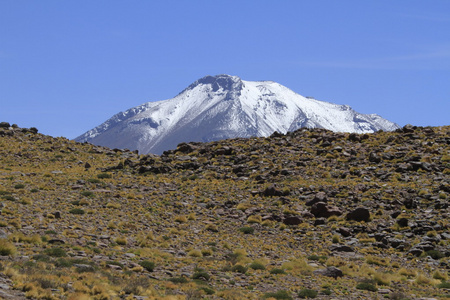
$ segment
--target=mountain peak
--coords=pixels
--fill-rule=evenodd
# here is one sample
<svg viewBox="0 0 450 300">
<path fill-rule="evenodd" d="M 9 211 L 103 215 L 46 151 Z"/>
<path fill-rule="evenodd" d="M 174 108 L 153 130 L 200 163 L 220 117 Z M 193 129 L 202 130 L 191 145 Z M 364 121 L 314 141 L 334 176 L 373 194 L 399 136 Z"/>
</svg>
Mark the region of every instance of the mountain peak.
<svg viewBox="0 0 450 300">
<path fill-rule="evenodd" d="M 234 76 L 223 74 L 212 76 L 208 75 L 196 81 L 183 91 L 182 93 L 187 90 L 191 90 L 200 85 L 210 85 L 213 92 L 216 92 L 220 90 L 227 91 L 240 91 L 243 86 L 243 82 L 238 76 Z"/>
<path fill-rule="evenodd" d="M 164 101 L 150 102 L 117 115 L 96 128 L 92 129 L 76 139 L 81 142 L 85 141 L 114 148 L 138 149 L 142 153 L 159 153 L 175 147 L 181 142 L 197 141 L 201 142 L 240 137 L 270 136 L 274 131 L 285 133 L 303 127 L 328 129 L 332 131 L 366 133 L 382 130 L 387 131 L 397 129 L 398 125 L 375 115 L 368 115 L 357 113 L 349 107 L 304 97 L 277 83 L 266 81 L 245 81 L 236 76 L 222 75 L 201 77 L 175 97 Z"/>
</svg>

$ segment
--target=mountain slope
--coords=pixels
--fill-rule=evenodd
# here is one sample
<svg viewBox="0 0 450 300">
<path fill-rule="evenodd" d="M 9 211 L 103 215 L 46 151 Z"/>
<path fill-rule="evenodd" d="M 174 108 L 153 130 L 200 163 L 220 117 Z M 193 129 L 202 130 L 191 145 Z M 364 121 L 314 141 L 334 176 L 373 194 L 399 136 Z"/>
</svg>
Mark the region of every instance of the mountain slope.
<svg viewBox="0 0 450 300">
<path fill-rule="evenodd" d="M 80 142 L 86 142 L 116 148 L 138 149 L 142 153 L 161 153 L 166 150 L 175 148 L 180 142 L 199 141 L 204 142 L 237 137 L 268 136 L 276 131 L 284 133 L 303 127 L 314 128 L 323 128 L 339 132 L 369 133 L 379 130 L 395 130 L 399 126 L 374 114 L 367 115 L 358 113 L 346 105 L 339 105 L 304 97 L 275 82 L 269 81 L 243 81 L 239 77 L 226 75 L 207 76 L 196 81 L 172 99 L 156 102 L 150 102 L 117 114 L 102 124 L 75 139 Z"/>
<path fill-rule="evenodd" d="M 0 122 L 0 299 L 175 299 L 238 299 L 261 300 L 277 294 L 279 299 L 299 299 L 306 288 L 318 293 L 316 299 L 449 299 L 450 233 L 450 127 L 422 127 L 406 126 L 396 131 L 365 134 L 337 133 L 322 129 L 300 129 L 285 135 L 275 134 L 265 138 L 240 138 L 204 143 L 184 143 L 162 155 L 138 155 L 131 151 L 122 151 L 38 134 L 36 128 L 21 128 Z"/>
</svg>

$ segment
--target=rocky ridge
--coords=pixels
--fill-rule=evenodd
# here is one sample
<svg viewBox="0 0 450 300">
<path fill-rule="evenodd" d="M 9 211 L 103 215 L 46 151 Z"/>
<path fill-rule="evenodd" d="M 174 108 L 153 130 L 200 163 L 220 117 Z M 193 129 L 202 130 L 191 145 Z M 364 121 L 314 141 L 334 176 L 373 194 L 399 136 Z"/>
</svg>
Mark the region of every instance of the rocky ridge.
<svg viewBox="0 0 450 300">
<path fill-rule="evenodd" d="M 409 125 L 395 131 L 369 134 L 336 133 L 322 129 L 302 129 L 284 134 L 276 133 L 266 138 L 240 138 L 207 143 L 183 143 L 161 155 L 146 155 L 41 135 L 34 129 L 23 129 L 3 123 L 0 127 L 0 185 L 1 209 L 0 246 L 2 271 L 11 281 L 7 287 L 31 298 L 59 299 L 84 296 L 98 299 L 135 297 L 139 299 L 256 299 L 272 297 L 279 299 L 303 298 L 304 294 L 316 292 L 319 299 L 349 299 L 387 297 L 391 299 L 444 298 L 448 296 L 449 257 L 450 127 L 417 127 Z"/>
</svg>

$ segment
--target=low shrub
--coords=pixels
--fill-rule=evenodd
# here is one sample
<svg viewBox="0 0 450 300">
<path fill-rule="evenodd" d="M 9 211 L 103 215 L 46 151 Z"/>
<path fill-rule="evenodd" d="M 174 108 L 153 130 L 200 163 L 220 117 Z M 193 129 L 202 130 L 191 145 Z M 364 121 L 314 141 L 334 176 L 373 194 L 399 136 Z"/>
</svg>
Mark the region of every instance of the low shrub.
<svg viewBox="0 0 450 300">
<path fill-rule="evenodd" d="M 10 242 L 6 239 L 0 239 L 0 255 L 5 256 L 10 256 L 14 255 L 17 251 L 16 247 Z"/>
<path fill-rule="evenodd" d="M 426 254 L 424 255 L 429 256 L 436 260 L 440 259 L 445 257 L 445 255 L 441 252 L 437 250 L 430 250 L 424 253 Z"/>
<path fill-rule="evenodd" d="M 321 290 L 320 294 L 327 295 L 331 295 L 332 293 L 332 291 L 328 288 L 323 288 L 325 289 Z"/>
<path fill-rule="evenodd" d="M 273 268 L 270 272 L 270 274 L 286 274 L 285 270 L 280 268 Z"/>
<path fill-rule="evenodd" d="M 199 269 L 192 275 L 192 279 L 196 279 L 208 281 L 210 279 L 210 275 L 204 270 L 203 269 Z"/>
<path fill-rule="evenodd" d="M 253 234 L 254 232 L 254 228 L 249 226 L 246 226 L 239 228 L 239 231 L 245 234 Z"/>
<path fill-rule="evenodd" d="M 202 249 L 201 252 L 202 255 L 205 256 L 211 256 L 213 253 L 212 249 Z"/>
<path fill-rule="evenodd" d="M 46 254 L 37 254 L 32 257 L 35 261 L 44 262 L 49 262 L 50 260 L 50 256 Z"/>
<path fill-rule="evenodd" d="M 16 199 L 12 196 L 8 195 L 2 196 L 3 199 L 10 201 L 16 201 Z"/>
<path fill-rule="evenodd" d="M 111 174 L 105 173 L 101 173 L 97 175 L 97 178 L 102 179 L 107 179 L 112 177 Z"/>
<path fill-rule="evenodd" d="M 175 217 L 174 221 L 180 223 L 186 223 L 187 221 L 187 220 L 186 216 L 183 215 Z"/>
<path fill-rule="evenodd" d="M 317 261 L 322 260 L 326 260 L 327 258 L 327 256 L 311 255 L 306 258 L 309 260 Z"/>
<path fill-rule="evenodd" d="M 444 273 L 439 272 L 439 270 L 436 270 L 433 274 L 433 278 L 436 279 L 440 280 L 445 281 L 448 279 L 448 276 Z"/>
<path fill-rule="evenodd" d="M 358 284 L 357 283 L 356 289 L 363 290 L 365 290 L 375 292 L 378 290 L 376 286 L 373 284 L 369 282 L 362 282 Z"/>
<path fill-rule="evenodd" d="M 234 272 L 242 273 L 243 274 L 247 272 L 247 268 L 242 265 L 238 264 L 235 265 L 230 269 Z"/>
<path fill-rule="evenodd" d="M 207 224 L 205 228 L 207 230 L 213 232 L 217 232 L 219 231 L 217 226 L 214 224 Z"/>
<path fill-rule="evenodd" d="M 289 292 L 284 290 L 279 290 L 281 291 L 265 293 L 263 297 L 264 298 L 271 298 L 280 299 L 293 300 L 293 299 Z"/>
<path fill-rule="evenodd" d="M 450 282 L 443 282 L 439 284 L 438 283 L 437 287 L 443 289 L 450 289 Z"/>
<path fill-rule="evenodd" d="M 182 283 L 180 284 L 187 283 L 188 281 L 188 279 L 184 277 L 173 277 L 175 278 L 171 278 L 167 280 L 177 284 Z"/>
<path fill-rule="evenodd" d="M 314 290 L 310 289 L 303 289 L 298 292 L 298 297 L 303 299 L 308 298 L 316 298 L 318 294 L 318 292 Z"/>
<path fill-rule="evenodd" d="M 94 195 L 94 193 L 90 191 L 85 191 L 81 192 L 81 195 L 87 197 L 93 197 Z"/>
<path fill-rule="evenodd" d="M 70 260 L 62 258 L 58 258 L 60 259 L 57 259 L 54 263 L 56 267 L 63 267 L 67 268 L 73 266 L 74 262 Z"/>
<path fill-rule="evenodd" d="M 43 253 L 49 256 L 54 257 L 66 257 L 67 255 L 66 251 L 64 249 L 60 248 L 52 248 L 48 249 L 45 249 Z"/>
<path fill-rule="evenodd" d="M 253 262 L 248 266 L 252 269 L 257 270 L 264 270 L 266 269 L 264 265 L 261 263 L 257 262 Z"/>
<path fill-rule="evenodd" d="M 68 211 L 70 212 L 68 213 L 81 215 L 85 214 L 85 211 L 82 209 L 78 208 L 74 208 Z"/>
<path fill-rule="evenodd" d="M 259 225 L 262 221 L 262 220 L 261 216 L 257 215 L 251 215 L 253 216 L 249 216 L 247 220 L 248 223 L 259 223 Z"/>
<path fill-rule="evenodd" d="M 213 295 L 215 292 L 212 288 L 208 287 L 201 287 L 200 289 L 204 291 L 206 294 L 207 295 Z"/>
<path fill-rule="evenodd" d="M 117 237 L 115 240 L 115 242 L 119 245 L 127 245 L 127 241 L 128 242 L 126 238 L 127 237 Z"/>
<path fill-rule="evenodd" d="M 188 252 L 188 256 L 195 257 L 202 257 L 203 255 L 201 251 L 196 249 L 194 249 Z"/>
<path fill-rule="evenodd" d="M 154 272 L 153 271 L 155 267 L 155 263 L 153 262 L 147 261 L 149 260 L 145 260 L 139 263 L 145 270 L 146 270 L 150 272 Z"/>
<path fill-rule="evenodd" d="M 150 285 L 150 281 L 148 278 L 144 277 L 139 277 L 137 278 L 132 278 L 128 280 L 122 289 L 122 292 L 126 294 L 141 295 L 143 291 L 149 287 Z"/>
</svg>

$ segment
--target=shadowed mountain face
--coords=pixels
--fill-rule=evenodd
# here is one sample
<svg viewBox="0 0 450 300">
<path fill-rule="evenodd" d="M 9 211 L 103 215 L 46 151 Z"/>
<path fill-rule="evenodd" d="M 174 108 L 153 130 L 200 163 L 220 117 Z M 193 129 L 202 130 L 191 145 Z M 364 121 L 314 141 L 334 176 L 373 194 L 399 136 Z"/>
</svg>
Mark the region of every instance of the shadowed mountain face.
<svg viewBox="0 0 450 300">
<path fill-rule="evenodd" d="M 347 105 L 339 105 L 304 97 L 277 83 L 270 81 L 245 81 L 235 76 L 220 75 L 203 77 L 192 84 L 175 97 L 168 100 L 147 103 L 117 114 L 102 124 L 75 139 L 80 142 L 87 142 L 113 148 L 125 148 L 145 153 L 159 154 L 166 150 L 175 148 L 178 143 L 192 141 L 205 142 L 237 137 L 268 136 L 275 132 L 285 133 L 302 127 L 315 128 L 323 128 L 339 132 L 371 133 L 380 130 L 390 131 L 399 128 L 398 125 L 373 114 L 368 115 L 357 113 Z"/>
</svg>

